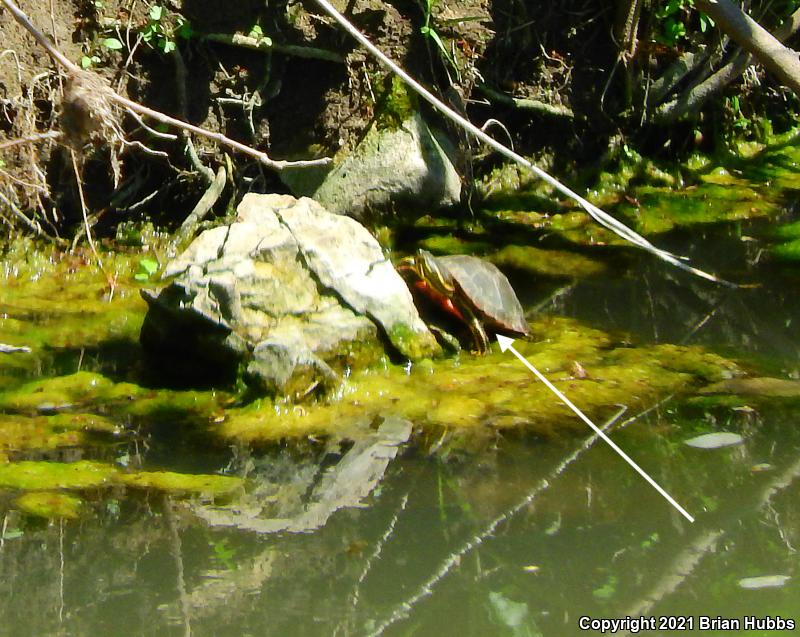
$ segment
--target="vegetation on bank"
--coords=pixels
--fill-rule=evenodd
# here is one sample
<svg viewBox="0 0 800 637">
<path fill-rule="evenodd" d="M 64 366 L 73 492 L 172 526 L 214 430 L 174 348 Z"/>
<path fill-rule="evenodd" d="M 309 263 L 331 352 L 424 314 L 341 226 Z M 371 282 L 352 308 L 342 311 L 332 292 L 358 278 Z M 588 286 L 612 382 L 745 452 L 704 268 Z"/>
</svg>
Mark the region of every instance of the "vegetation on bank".
<svg viewBox="0 0 800 637">
<path fill-rule="evenodd" d="M 30 36 L 11 21 L 2 27 L 9 46 L 0 80 L 5 86 L 0 199 L 5 223 L 21 232 L 78 239 L 112 233 L 120 222 L 148 218 L 173 229 L 192 212 L 192 224 L 209 214 L 224 215 L 247 190 L 286 191 L 286 187 L 261 156 L 313 159 L 351 148 L 374 119 L 386 122 L 409 106 L 386 71 L 341 36 L 334 23 L 293 1 L 269 8 L 244 4 L 221 14 L 202 3 L 153 4 L 129 9 L 123 2 L 74 3 L 66 0 L 54 4 L 55 39 L 78 66 L 110 81 L 120 94 L 199 125 L 238 144 L 230 150 L 183 131 L 178 137 L 128 111 L 115 128 L 101 128 L 97 138 L 80 107 L 87 96 L 59 83 L 58 70 L 48 71 Z M 526 3 L 478 0 L 453 4 L 441 0 L 400 7 L 366 0 L 348 6 L 347 17 L 380 47 L 404 62 L 413 75 L 474 121 L 495 122 L 491 131 L 554 173 L 592 189 L 633 155 L 668 162 L 692 152 L 724 152 L 738 139 L 762 141 L 793 126 L 798 108 L 797 97 L 757 65 L 693 0 L 619 1 L 614 9 L 606 3 Z M 750 16 L 790 44 L 797 25 L 797 1 L 751 3 Z M 453 129 L 449 137 L 458 140 L 461 172 L 466 184 L 495 167 L 495 162 Z M 56 136 L 89 133 L 92 145 L 77 144 L 80 162 L 74 164 Z M 473 189 L 472 210 L 479 209 L 481 189 Z M 32 6 L 32 16 L 44 30 L 41 11 Z M 242 143 L 257 150 L 249 156 L 241 153 Z M 547 202 L 533 211 L 547 211 Z"/>
</svg>

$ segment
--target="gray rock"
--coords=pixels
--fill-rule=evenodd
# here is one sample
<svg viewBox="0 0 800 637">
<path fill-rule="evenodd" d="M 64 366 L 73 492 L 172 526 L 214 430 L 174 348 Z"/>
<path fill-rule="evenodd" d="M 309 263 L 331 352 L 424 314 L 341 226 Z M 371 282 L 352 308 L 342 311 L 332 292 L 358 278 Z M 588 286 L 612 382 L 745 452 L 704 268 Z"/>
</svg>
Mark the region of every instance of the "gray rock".
<svg viewBox="0 0 800 637">
<path fill-rule="evenodd" d="M 232 224 L 203 232 L 191 245 L 165 268 L 165 275 L 175 279 L 158 293 L 142 293 L 151 307 L 142 330 L 142 342 L 153 351 L 197 355 L 201 358 L 235 367 L 245 364 L 247 380 L 260 392 L 298 398 L 337 385 L 337 368 L 368 363 L 383 354 L 381 331 L 403 356 L 414 359 L 438 353 L 438 345 L 418 315 L 407 287 L 367 230 L 353 219 L 330 214 L 310 198 L 297 200 L 290 196 L 247 194 L 238 208 L 239 216 Z"/>
<path fill-rule="evenodd" d="M 432 210 L 459 203 L 461 187 L 460 178 L 447 153 L 419 114 L 415 114 L 396 128 L 379 128 L 375 123 L 353 152 L 331 171 L 312 196 L 330 212 L 348 215 L 360 220 L 405 213 L 419 216 Z"/>
</svg>

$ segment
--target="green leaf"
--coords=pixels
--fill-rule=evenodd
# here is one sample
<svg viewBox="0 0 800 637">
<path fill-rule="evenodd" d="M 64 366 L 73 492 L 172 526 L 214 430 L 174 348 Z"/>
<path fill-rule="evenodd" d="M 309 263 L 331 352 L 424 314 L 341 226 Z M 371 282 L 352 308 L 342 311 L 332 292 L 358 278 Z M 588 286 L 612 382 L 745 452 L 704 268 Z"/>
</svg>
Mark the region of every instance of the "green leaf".
<svg viewBox="0 0 800 637">
<path fill-rule="evenodd" d="M 252 37 L 258 38 L 263 36 L 263 31 L 260 25 L 256 24 L 252 26 L 249 35 Z"/>
<path fill-rule="evenodd" d="M 107 38 L 101 42 L 102 46 L 110 50 L 121 50 L 124 46 L 122 42 L 116 38 Z"/>
<path fill-rule="evenodd" d="M 162 49 L 165 54 L 169 54 L 170 53 L 176 49 L 176 45 L 174 41 L 172 40 L 165 40 Z"/>
<path fill-rule="evenodd" d="M 92 66 L 92 60 L 89 56 L 83 55 L 80 60 L 80 64 L 81 68 L 85 70 Z"/>
<path fill-rule="evenodd" d="M 154 39 L 158 32 L 157 25 L 153 24 L 148 24 L 142 32 L 142 38 L 145 42 L 149 44 Z"/>
<path fill-rule="evenodd" d="M 157 22 L 161 20 L 163 16 L 163 6 L 156 5 L 151 7 L 149 14 L 150 20 Z"/>
</svg>

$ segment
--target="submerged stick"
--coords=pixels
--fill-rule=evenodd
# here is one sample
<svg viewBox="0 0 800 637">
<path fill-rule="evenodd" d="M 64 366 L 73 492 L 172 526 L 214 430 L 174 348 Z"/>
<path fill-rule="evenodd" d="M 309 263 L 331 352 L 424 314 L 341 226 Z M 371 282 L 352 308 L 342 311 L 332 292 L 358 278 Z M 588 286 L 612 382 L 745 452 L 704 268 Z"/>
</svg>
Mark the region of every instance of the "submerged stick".
<svg viewBox="0 0 800 637">
<path fill-rule="evenodd" d="M 630 243 L 651 253 L 670 264 L 705 279 L 730 286 L 734 285 L 704 271 L 690 265 L 682 258 L 655 246 L 642 236 L 599 208 L 523 157 L 488 135 L 463 116 L 454 111 L 414 79 L 397 64 L 379 49 L 326 0 L 314 0 L 318 5 L 385 66 L 397 75 L 420 96 L 446 117 L 467 131 L 479 140 L 507 158 L 526 168 L 559 192 L 576 202 L 598 223 Z"/>
</svg>

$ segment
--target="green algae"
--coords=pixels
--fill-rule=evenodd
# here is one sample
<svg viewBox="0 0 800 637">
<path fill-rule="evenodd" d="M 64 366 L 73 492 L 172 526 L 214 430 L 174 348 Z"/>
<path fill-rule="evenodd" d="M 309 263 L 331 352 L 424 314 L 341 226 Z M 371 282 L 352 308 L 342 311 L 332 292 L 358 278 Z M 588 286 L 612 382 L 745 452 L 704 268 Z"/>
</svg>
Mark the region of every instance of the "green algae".
<svg viewBox="0 0 800 637">
<path fill-rule="evenodd" d="M 141 255 L 102 253 L 104 272 L 95 264 L 93 255 L 79 252 L 72 254 L 62 253 L 52 247 L 39 246 L 28 240 L 19 240 L 7 247 L 0 276 L 0 342 L 31 347 L 31 353 L 0 357 L 0 377 L 5 388 L 18 383 L 20 379 L 41 374 L 49 375 L 71 358 L 76 362 L 70 369 L 80 368 L 82 358 L 105 360 L 124 366 L 124 358 L 138 349 L 138 335 L 147 307 L 138 292 L 138 286 L 133 279 Z"/>
<path fill-rule="evenodd" d="M 649 235 L 701 225 L 777 216 L 784 210 L 786 193 L 800 189 L 800 148 L 793 142 L 798 133 L 771 138 L 768 144 L 742 144 L 738 150 L 716 158 L 693 156 L 679 169 L 665 169 L 635 154 L 617 164 L 614 172 L 600 173 L 594 184 L 587 189 L 587 198 L 616 216 L 642 234 Z M 519 170 L 503 167 L 488 177 L 479 188 L 485 198 L 482 211 L 485 216 L 505 223 L 557 234 L 567 240 L 580 245 L 606 244 L 623 245 L 619 238 L 601 228 L 571 201 L 559 203 L 547 186 L 519 175 Z"/>
<path fill-rule="evenodd" d="M 473 239 L 468 240 L 448 234 L 437 234 L 426 238 L 417 243 L 418 247 L 423 248 L 437 255 L 468 254 L 475 254 L 484 252 L 490 249 L 490 244 L 485 241 L 477 241 Z"/>
<path fill-rule="evenodd" d="M 121 427 L 108 418 L 100 415 L 85 413 L 59 413 L 47 416 L 31 416 L 0 414 L 0 454 L 6 456 L 11 452 L 48 451 L 63 447 L 80 446 L 88 441 L 87 435 L 92 433 L 103 434 L 119 434 Z"/>
<path fill-rule="evenodd" d="M 230 496 L 243 490 L 244 482 L 240 477 L 204 474 L 189 474 L 166 471 L 141 471 L 133 473 L 121 473 L 116 476 L 120 483 L 130 487 L 161 491 L 174 494 L 198 495 L 212 497 Z"/>
<path fill-rule="evenodd" d="M 15 499 L 14 504 L 17 509 L 27 514 L 48 519 L 74 519 L 78 518 L 83 507 L 83 500 L 73 495 L 49 491 L 28 492 Z"/>
<path fill-rule="evenodd" d="M 83 371 L 77 373 L 32 381 L 0 394 L 0 411 L 22 413 L 83 410 L 88 408 L 97 409 L 112 409 L 119 415 L 142 417 L 155 417 L 178 413 L 186 417 L 197 415 L 204 417 L 210 416 L 219 406 L 219 399 L 216 391 L 184 391 L 164 389 L 150 389 L 128 382 L 117 383 L 99 373 Z M 83 426 L 88 429 L 112 431 L 114 425 L 95 417 L 95 428 L 85 421 Z M 75 419 L 80 424 L 79 414 L 69 415 L 64 413 L 63 420 Z M 54 425 L 63 421 L 53 421 Z"/>
<path fill-rule="evenodd" d="M 427 332 L 420 333 L 413 330 L 407 325 L 398 323 L 389 330 L 387 334 L 388 339 L 397 349 L 402 355 L 412 360 L 418 360 L 433 357 L 440 356 L 442 352 L 441 348 L 431 334 Z M 373 355 L 372 360 L 376 359 Z"/>
<path fill-rule="evenodd" d="M 795 240 L 788 241 L 775 246 L 771 250 L 772 254 L 779 259 L 793 262 L 800 261 L 800 239 L 793 239 Z"/>
<path fill-rule="evenodd" d="M 165 492 L 176 495 L 199 495 L 212 497 L 229 496 L 244 490 L 244 482 L 241 478 L 211 474 L 195 474 L 166 471 L 144 471 L 126 472 L 110 464 L 86 460 L 69 463 L 38 461 L 25 461 L 0 464 L 0 487 L 24 491 L 83 490 L 120 486 Z"/>
<path fill-rule="evenodd" d="M 89 461 L 79 461 L 70 463 L 23 461 L 0 465 L 0 487 L 25 490 L 81 489 L 96 488 L 105 486 L 113 479 L 117 472 L 117 468 L 104 463 Z"/>
<path fill-rule="evenodd" d="M 0 394 L 0 410 L 8 412 L 24 412 L 53 411 L 61 409 L 71 409 L 110 402 L 111 400 L 135 399 L 142 391 L 138 386 L 126 383 L 115 383 L 101 374 L 85 371 L 73 374 L 42 379 L 26 383 L 15 389 Z"/>
<path fill-rule="evenodd" d="M 514 358 L 496 351 L 484 357 L 467 356 L 407 370 L 393 367 L 354 373 L 347 381 L 336 401 L 307 408 L 258 404 L 227 410 L 225 420 L 214 427 L 219 435 L 242 441 L 264 441 L 322 435 L 339 435 L 352 423 L 392 412 L 430 430 L 488 432 L 515 427 L 547 436 L 561 430 L 580 430 L 584 425 Z M 738 371 L 734 363 L 696 347 L 654 346 L 613 348 L 611 336 L 568 319 L 546 318 L 531 325 L 535 342 L 516 341 L 516 348 L 591 417 L 602 418 L 626 403 L 631 409 L 648 405 L 669 394 L 692 391 L 699 384 L 723 380 Z M 573 373 L 575 362 L 584 370 L 580 376 Z"/>
<path fill-rule="evenodd" d="M 546 250 L 530 246 L 510 245 L 486 257 L 493 263 L 502 268 L 509 268 L 539 276 L 563 278 L 581 278 L 599 275 L 607 269 L 604 264 L 579 254 L 561 250 Z"/>
</svg>

